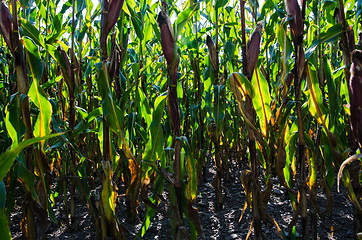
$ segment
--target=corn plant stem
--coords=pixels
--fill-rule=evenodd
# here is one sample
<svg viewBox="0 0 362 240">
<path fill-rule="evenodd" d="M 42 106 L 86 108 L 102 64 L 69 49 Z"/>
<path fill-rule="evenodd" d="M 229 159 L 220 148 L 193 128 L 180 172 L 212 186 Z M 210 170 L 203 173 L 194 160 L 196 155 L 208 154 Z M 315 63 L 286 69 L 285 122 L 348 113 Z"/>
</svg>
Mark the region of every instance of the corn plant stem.
<svg viewBox="0 0 362 240">
<path fill-rule="evenodd" d="M 221 157 L 220 138 L 222 134 L 216 130 L 215 134 L 213 138 L 215 153 L 216 174 L 214 179 L 214 183 L 216 202 L 216 207 L 221 207 L 223 203 L 223 200 L 221 184 L 222 166 Z M 218 45 L 219 25 L 219 21 L 218 16 L 219 18 L 218 8 L 215 7 L 215 43 L 216 65 L 214 70 L 213 68 L 214 78 L 214 86 L 219 85 L 219 52 L 218 48 L 219 44 Z M 218 99 L 216 94 L 214 91 L 214 108 L 218 105 L 221 100 L 220 98 Z M 218 119 L 215 119 L 216 129 L 223 129 L 218 127 L 218 124 L 223 124 L 220 122 L 218 122 Z"/>
<path fill-rule="evenodd" d="M 350 70 L 350 66 L 352 62 L 351 55 L 351 47 L 356 47 L 354 46 L 349 46 L 349 36 L 348 32 L 346 18 L 345 20 L 344 5 L 343 0 L 339 0 L 339 9 L 341 18 L 342 28 L 342 34 L 340 42 L 343 58 L 343 62 L 346 67 L 344 69 L 346 85 L 348 86 L 349 84 L 349 80 L 351 76 Z M 351 129 L 349 129 L 348 138 L 349 146 L 352 146 L 352 148 L 356 148 L 356 143 L 354 140 L 353 135 L 351 131 Z M 349 94 L 351 97 L 350 88 L 348 88 Z"/>
<path fill-rule="evenodd" d="M 218 12 L 218 8 L 215 8 L 215 37 L 216 59 L 216 68 L 214 70 L 214 85 L 218 85 L 219 83 L 219 46 L 218 42 L 219 28 L 218 17 L 219 13 Z"/>
<path fill-rule="evenodd" d="M 260 191 L 260 187 L 258 179 L 258 170 L 256 157 L 255 136 L 253 129 L 249 128 L 248 130 L 249 146 L 250 161 L 252 173 L 253 185 L 254 183 L 253 192 L 253 197 L 252 201 L 253 209 L 252 207 L 253 215 L 254 238 L 258 240 L 262 238 L 261 217 L 260 207 L 261 207 Z M 245 5 L 244 7 L 245 2 L 244 0 L 240 0 L 240 4 L 241 10 L 240 9 L 241 17 L 242 39 L 242 53 L 243 73 L 251 82 L 251 76 L 248 75 L 247 68 L 248 64 L 247 59 L 246 39 L 245 30 Z M 253 107 L 251 98 L 248 96 L 246 96 L 246 110 L 249 114 L 251 118 L 251 122 L 255 124 L 255 111 Z"/>
<path fill-rule="evenodd" d="M 83 40 L 79 40 L 78 43 L 79 47 L 78 52 L 79 56 L 78 57 L 79 59 L 77 67 L 77 77 L 78 81 L 77 81 L 79 88 L 82 84 L 82 67 L 81 69 L 82 63 L 82 58 L 83 44 Z M 79 21 L 79 32 L 81 32 L 83 25 L 82 26 L 82 21 Z"/>
<path fill-rule="evenodd" d="M 46 5 L 47 12 L 46 10 L 45 26 L 46 29 L 45 30 L 46 34 L 48 34 L 48 20 L 50 11 L 49 6 L 50 1 L 47 1 L 47 7 Z M 44 71 L 46 76 L 48 75 L 49 61 L 49 54 L 50 53 L 46 52 L 46 58 L 45 58 L 46 60 L 45 67 Z M 47 80 L 42 78 L 43 83 Z"/>
<path fill-rule="evenodd" d="M 107 27 L 108 5 L 108 1 L 103 1 L 103 10 L 101 20 L 101 32 L 100 43 L 101 57 L 101 61 L 103 61 L 103 64 L 106 64 L 106 60 L 108 56 L 107 49 L 107 35 L 108 37 Z M 109 127 L 107 123 L 105 118 L 103 116 L 103 159 L 105 162 L 110 161 L 110 136 Z"/>
<path fill-rule="evenodd" d="M 20 43 L 19 36 L 18 20 L 17 7 L 17 0 L 12 0 L 13 31 L 14 48 L 14 52 L 13 54 L 15 59 L 14 62 L 17 79 L 18 90 L 20 94 L 28 95 L 29 84 L 25 62 L 23 48 Z M 24 198 L 23 205 L 23 212 L 26 225 L 26 231 L 25 233 L 28 240 L 36 240 L 36 229 L 34 213 L 33 208 L 33 201 L 31 193 L 27 191 Z M 26 129 L 25 138 L 29 139 L 33 138 L 32 126 L 30 118 L 30 113 L 29 98 L 25 97 L 21 103 L 21 110 L 23 119 Z M 32 172 L 34 171 L 33 160 L 32 152 L 30 147 L 24 150 L 25 158 L 28 169 Z"/>
<path fill-rule="evenodd" d="M 172 129 L 174 141 L 174 153 L 175 151 L 174 160 L 174 172 L 175 180 L 174 178 L 175 200 L 175 208 L 172 214 L 175 222 L 174 236 L 176 240 L 182 239 L 182 232 L 180 228 L 183 225 L 182 220 L 182 195 L 181 172 L 181 167 L 180 163 L 181 153 L 181 147 L 182 145 L 180 139 L 181 134 L 179 114 L 179 106 L 177 98 L 177 73 L 178 61 L 176 56 L 173 64 L 167 68 L 168 70 L 169 83 L 168 84 L 169 91 L 168 100 L 168 109 L 172 124 Z"/>
<path fill-rule="evenodd" d="M 172 125 L 174 136 L 175 137 L 180 137 L 181 135 L 180 123 L 179 116 L 179 105 L 177 99 L 177 72 L 169 67 L 169 76 L 170 80 L 169 87 L 169 109 L 172 120 Z M 177 142 L 180 142 L 180 140 L 176 139 L 175 142 L 175 169 L 174 168 L 175 174 L 175 186 L 177 187 L 181 187 L 180 168 L 180 159 L 179 152 L 176 152 L 181 150 L 181 144 L 177 150 L 176 146 L 178 146 Z M 178 66 L 174 66 L 173 68 L 177 67 Z"/>
<path fill-rule="evenodd" d="M 87 87 L 88 103 L 88 113 L 92 112 L 93 110 L 93 98 L 92 85 L 93 87 L 92 80 L 92 73 L 90 73 L 86 80 Z M 95 134 L 93 133 L 91 133 L 88 145 L 90 146 L 89 150 L 90 149 L 89 153 L 90 155 L 90 159 L 95 159 L 95 151 L 92 150 L 95 149 Z M 89 28 L 88 30 L 89 44 L 89 48 L 92 49 L 92 42 L 90 38 L 91 34 L 91 30 Z M 94 189 L 94 182 L 92 177 L 90 180 L 90 189 Z M 92 60 L 89 60 L 88 64 L 92 64 Z M 94 128 L 94 123 L 92 123 L 92 124 Z"/>
<path fill-rule="evenodd" d="M 188 91 L 189 93 L 189 86 L 188 81 L 189 83 L 189 77 L 186 77 L 184 81 L 183 82 L 183 103 L 186 109 L 185 113 L 184 128 L 184 137 L 185 135 L 187 139 L 190 139 L 189 135 L 190 123 L 189 114 L 190 116 L 190 106 L 189 99 L 187 93 Z"/>
<path fill-rule="evenodd" d="M 350 66 L 352 62 L 351 55 L 352 50 L 355 48 L 354 44 L 351 44 L 351 42 L 354 42 L 354 39 L 348 39 L 352 36 L 349 33 L 350 30 L 347 29 L 347 23 L 345 17 L 343 0 L 339 0 L 340 13 L 341 17 L 342 27 L 343 30 L 341 40 L 341 46 L 343 54 L 343 59 L 344 65 L 349 66 L 345 68 L 344 68 L 346 83 L 348 85 L 349 85 L 349 81 L 351 77 Z M 361 224 L 362 214 L 359 208 L 358 203 L 355 204 L 354 215 L 354 219 L 355 231 L 356 233 L 360 232 L 362 228 Z M 348 139 L 349 143 L 349 145 L 353 147 L 351 148 L 356 148 L 356 142 L 354 139 L 351 129 L 349 129 Z M 351 95 L 350 88 L 348 88 L 350 99 Z"/>
<path fill-rule="evenodd" d="M 301 91 L 302 73 L 299 72 L 300 69 L 304 69 L 304 66 L 300 66 L 305 63 L 299 62 L 299 57 L 302 51 L 303 51 L 303 47 L 302 43 L 298 44 L 294 43 L 295 45 L 296 58 L 295 69 L 296 72 L 294 77 L 295 77 L 294 81 L 295 89 L 295 96 L 297 116 L 298 134 L 298 140 L 297 163 L 299 163 L 299 169 L 300 179 L 298 189 L 299 187 L 300 198 L 300 202 L 299 200 L 301 210 L 300 214 L 302 221 L 302 225 L 303 239 L 307 239 L 308 232 L 307 229 L 307 220 L 308 216 L 307 207 L 306 184 L 305 179 L 305 147 L 304 130 L 304 126 L 302 110 L 301 105 L 302 107 L 301 100 Z"/>
<path fill-rule="evenodd" d="M 246 77 L 248 75 L 247 72 L 247 59 L 246 54 L 247 56 L 246 47 L 246 41 L 245 24 L 245 2 L 244 0 L 240 0 L 240 13 L 242 36 L 242 59 L 243 73 Z"/>
<path fill-rule="evenodd" d="M 229 149 L 230 150 L 226 135 L 223 135 L 222 138 L 223 138 L 222 142 L 224 143 L 222 148 L 223 156 L 226 156 L 222 162 L 222 167 L 224 171 L 225 175 L 225 177 L 228 181 L 230 179 L 229 170 L 229 165 L 228 167 L 229 160 L 232 157 L 228 154 L 230 153 Z M 222 81 L 222 85 L 225 85 L 227 78 L 228 75 L 227 70 L 227 61 L 224 61 L 223 67 L 224 67 L 223 77 Z M 221 93 L 221 102 L 224 103 L 225 103 L 225 96 L 223 90 Z M 226 43 L 226 31 L 223 31 L 223 38 Z M 227 128 L 226 123 L 225 125 L 223 120 L 223 128 L 221 129 L 225 128 L 224 131 L 225 133 L 227 130 Z M 224 50 L 224 56 L 223 54 L 224 59 L 227 59 L 226 53 Z M 225 25 L 225 14 L 223 14 L 223 22 Z"/>
<path fill-rule="evenodd" d="M 199 51 L 198 34 L 198 18 L 199 10 L 197 10 L 195 16 L 195 23 L 194 21 L 195 28 L 196 50 L 196 60 L 194 61 L 194 65 L 195 77 L 197 84 L 197 102 L 199 105 L 198 111 L 200 128 L 199 134 L 200 132 L 199 142 L 200 140 L 199 147 L 200 152 L 201 150 L 200 156 L 200 160 L 202 167 L 202 177 L 203 181 L 206 181 L 206 162 L 205 160 L 206 156 L 204 133 L 204 120 L 202 116 L 202 91 L 200 75 L 199 56 Z"/>
<path fill-rule="evenodd" d="M 349 66 L 344 69 L 345 75 L 347 82 L 350 78 L 350 69 L 349 67 L 351 65 L 351 52 L 349 48 L 348 33 L 347 29 L 347 25 L 344 12 L 344 7 L 343 0 L 339 0 L 339 8 L 341 19 L 342 27 L 343 33 L 342 31 L 341 44 L 342 48 L 344 65 Z"/>
<path fill-rule="evenodd" d="M 72 0 L 72 20 L 71 43 L 71 49 L 70 54 L 71 58 L 70 79 L 70 86 L 68 86 L 69 96 L 69 127 L 71 131 L 70 134 L 70 141 L 73 145 L 75 140 L 74 137 L 73 132 L 75 125 L 75 98 L 74 94 L 75 86 L 75 72 L 74 74 L 75 62 L 74 44 L 75 36 L 75 0 Z M 70 197 L 71 219 L 71 224 L 74 228 L 75 220 L 75 182 L 73 178 L 71 181 Z M 74 149 L 70 149 L 70 156 L 72 164 L 69 174 L 72 175 L 72 170 L 74 175 L 76 174 L 76 158 L 75 154 Z"/>
<path fill-rule="evenodd" d="M 313 185 L 311 189 L 310 187 L 310 197 L 313 207 L 313 211 L 311 217 L 311 230 L 313 239 L 317 239 L 317 219 L 318 215 L 317 196 L 317 187 Z M 319 86 L 322 92 L 322 95 L 324 95 L 324 83 L 325 77 L 323 64 L 323 52 L 322 54 L 323 45 L 321 44 L 322 45 L 318 45 L 317 49 L 319 64 L 318 63 L 319 69 L 318 68 L 319 78 Z M 320 0 L 318 0 L 317 20 L 318 30 L 318 35 L 320 35 L 321 31 L 321 12 L 320 10 L 322 6 L 320 5 L 322 4 Z M 315 141 L 316 149 L 319 149 L 320 141 L 321 130 L 321 126 L 318 125 L 317 128 L 316 138 Z M 302 10 L 302 14 L 303 20 L 305 15 Z M 313 154 L 317 154 L 318 156 L 318 152 L 314 152 Z M 318 169 L 319 167 L 317 166 L 313 166 Z"/>
<path fill-rule="evenodd" d="M 118 57 L 118 61 L 120 61 L 120 64 L 118 64 L 116 69 L 115 70 L 115 78 L 114 76 L 115 81 L 115 85 L 117 102 L 119 102 L 120 101 L 122 96 L 121 93 L 121 88 L 119 74 L 121 70 L 120 67 L 123 63 L 122 61 L 122 57 L 123 51 L 121 50 L 123 45 L 123 26 L 119 29 L 120 31 L 120 37 L 121 35 L 120 41 L 121 41 L 119 46 L 121 47 L 116 47 L 116 49 L 119 59 Z M 122 10 L 121 15 L 121 22 L 123 22 L 124 18 L 124 13 Z"/>
<path fill-rule="evenodd" d="M 301 208 L 302 230 L 304 231 L 303 235 L 303 239 L 309 239 L 308 222 L 308 214 L 307 197 L 306 190 L 307 186 L 305 180 L 306 182 L 305 157 L 305 141 L 304 136 L 303 120 L 303 116 L 301 106 L 301 85 L 303 73 L 296 72 L 299 79 L 298 93 L 297 108 L 298 127 L 299 141 L 299 149 L 298 147 L 299 155 L 299 161 L 301 165 L 301 186 L 302 190 L 301 195 Z M 296 57 L 297 61 L 297 68 L 304 69 L 304 66 L 300 66 L 305 63 L 300 63 L 299 60 L 300 60 L 299 55 L 303 53 L 304 56 L 303 43 L 302 41 L 299 45 L 299 50 Z M 302 1 L 302 14 L 303 24 L 304 26 L 306 3 L 306 1 Z M 301 136 L 300 132 L 303 132 Z M 299 129 L 301 126 L 301 131 Z"/>
</svg>

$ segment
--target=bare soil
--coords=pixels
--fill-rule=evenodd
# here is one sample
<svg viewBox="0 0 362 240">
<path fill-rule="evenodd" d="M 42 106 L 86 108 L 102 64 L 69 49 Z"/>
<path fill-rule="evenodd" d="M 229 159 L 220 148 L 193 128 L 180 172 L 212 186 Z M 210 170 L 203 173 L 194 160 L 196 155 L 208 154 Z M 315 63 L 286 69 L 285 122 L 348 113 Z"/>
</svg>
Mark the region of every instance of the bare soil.
<svg viewBox="0 0 362 240">
<path fill-rule="evenodd" d="M 251 210 L 248 208 L 240 222 L 239 220 L 245 201 L 245 196 L 240 179 L 240 174 L 241 170 L 246 169 L 247 165 L 239 167 L 236 162 L 232 161 L 230 168 L 230 181 L 223 180 L 223 190 L 224 204 L 222 208 L 216 208 L 214 200 L 215 196 L 214 189 L 212 185 L 215 169 L 213 165 L 213 161 L 209 158 L 208 163 L 208 169 L 205 182 L 199 184 L 197 202 L 193 205 L 198 208 L 200 219 L 205 235 L 204 239 L 245 239 L 249 231 L 252 217 Z M 334 188 L 332 192 L 333 200 L 333 211 L 332 218 L 333 232 L 330 228 L 330 220 L 327 213 L 326 206 L 326 196 L 321 192 L 318 193 L 318 203 L 322 217 L 318 215 L 318 239 L 354 239 L 353 220 L 353 207 L 347 196 L 346 190 L 342 186 L 342 191 L 338 192 Z M 86 202 L 78 199 L 76 213 L 76 227 L 72 229 L 68 228 L 63 224 L 57 225 L 52 223 L 48 229 L 46 238 L 55 240 L 60 239 L 80 239 L 85 240 L 92 239 L 96 239 L 96 230 L 89 214 Z M 273 184 L 273 188 L 270 200 L 266 208 L 266 212 L 270 214 L 276 221 L 282 230 L 287 231 L 288 224 L 291 222 L 294 212 L 292 208 L 290 199 L 283 187 L 279 185 L 276 177 L 272 177 Z M 164 194 L 165 201 L 161 202 L 160 209 L 156 213 L 149 229 L 143 239 L 172 239 L 172 234 L 170 218 L 167 206 L 167 197 L 166 190 Z M 142 219 L 144 215 L 144 206 L 142 203 L 139 208 L 139 217 L 134 224 L 126 220 L 126 207 L 124 199 L 122 196 L 117 204 L 116 213 L 118 220 L 128 232 L 126 233 L 127 239 L 135 239 L 139 229 L 142 225 Z M 11 216 L 11 230 L 13 239 L 23 239 L 21 235 L 20 226 L 21 213 L 20 202 L 16 202 L 16 206 Z M 275 228 L 270 222 L 263 225 L 263 233 L 265 239 L 279 239 Z M 299 219 L 297 226 L 297 237 L 299 234 L 301 223 Z M 59 211 L 56 211 L 56 217 L 60 220 L 60 216 Z M 120 186 L 120 195 L 124 189 Z M 313 208 L 310 204 L 309 211 Z"/>
</svg>

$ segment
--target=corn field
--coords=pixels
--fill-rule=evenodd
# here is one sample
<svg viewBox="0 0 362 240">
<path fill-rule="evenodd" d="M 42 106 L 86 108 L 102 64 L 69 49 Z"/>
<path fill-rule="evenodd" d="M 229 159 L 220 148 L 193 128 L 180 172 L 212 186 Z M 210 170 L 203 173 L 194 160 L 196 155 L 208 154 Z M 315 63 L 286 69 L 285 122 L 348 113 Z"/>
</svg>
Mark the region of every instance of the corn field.
<svg viewBox="0 0 362 240">
<path fill-rule="evenodd" d="M 333 223 L 335 205 L 342 204 L 335 196 L 339 190 L 347 200 L 352 219 L 347 227 L 354 230 L 350 238 L 362 239 L 362 173 L 360 163 L 362 156 L 362 0 L 248 0 L 162 0 L 53 0 L 2 0 L 0 10 L 0 239 L 49 239 L 50 230 L 79 231 L 79 208 L 84 207 L 95 239 L 149 239 L 146 232 L 158 222 L 158 213 L 170 221 L 165 239 L 209 239 L 210 226 L 200 217 L 201 211 L 198 202 L 207 184 L 211 186 L 213 207 L 223 209 L 233 196 L 228 196 L 225 186 L 231 181 L 235 181 L 243 200 L 230 204 L 239 211 L 233 225 L 243 224 L 238 239 L 328 239 L 339 226 Z M 284 224 L 269 210 L 275 188 L 281 189 L 285 200 L 279 207 L 290 209 L 291 220 Z M 21 214 L 15 227 L 14 213 Z M 322 225 L 326 229 L 324 235 L 318 230 Z M 132 224 L 139 226 L 131 231 Z M 121 208 L 124 214 L 117 214 Z"/>
</svg>

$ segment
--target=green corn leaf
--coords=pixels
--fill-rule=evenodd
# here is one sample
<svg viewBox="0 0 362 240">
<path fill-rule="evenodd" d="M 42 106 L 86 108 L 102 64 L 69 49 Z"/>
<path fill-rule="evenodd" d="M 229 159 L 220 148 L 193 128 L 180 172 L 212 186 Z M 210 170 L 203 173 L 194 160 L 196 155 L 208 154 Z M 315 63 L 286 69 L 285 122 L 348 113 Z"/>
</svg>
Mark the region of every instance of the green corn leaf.
<svg viewBox="0 0 362 240">
<path fill-rule="evenodd" d="M 309 62 L 306 66 L 307 77 L 307 81 L 309 92 L 310 97 L 308 101 L 309 108 L 310 112 L 316 119 L 318 123 L 324 125 L 325 121 L 325 115 L 328 111 L 326 109 L 323 104 L 323 98 L 322 93 L 319 87 L 319 83 L 317 73 L 315 67 Z"/>
<path fill-rule="evenodd" d="M 30 38 L 25 37 L 24 36 L 23 41 L 26 51 L 27 55 L 27 59 L 32 73 L 34 78 L 38 81 L 42 78 L 43 72 L 43 65 L 40 54 L 38 50 L 38 49 L 34 43 Z"/>
<path fill-rule="evenodd" d="M 19 164 L 18 169 L 17 175 L 18 173 L 18 179 L 22 182 L 24 187 L 25 187 L 28 192 L 32 193 L 32 197 L 37 201 L 39 201 L 38 196 L 35 190 L 35 184 L 36 178 L 35 180 L 35 175 L 29 170 L 18 160 Z"/>
<path fill-rule="evenodd" d="M 358 0 L 357 3 L 357 8 L 356 12 L 355 21 L 357 22 L 358 17 L 361 15 L 362 11 L 362 0 Z"/>
<path fill-rule="evenodd" d="M 182 137 L 183 148 L 184 148 L 185 153 L 186 171 L 188 176 L 188 180 L 187 184 L 185 188 L 185 195 L 186 199 L 190 202 L 192 202 L 196 199 L 197 189 L 197 178 L 198 180 L 197 171 L 196 160 L 192 155 L 192 151 L 190 146 L 186 137 Z"/>
<path fill-rule="evenodd" d="M 228 1 L 229 0 L 216 0 L 215 7 L 215 9 L 217 9 L 225 6 Z"/>
<path fill-rule="evenodd" d="M 146 232 L 148 229 L 152 221 L 154 214 L 156 213 L 156 209 L 149 206 L 148 205 L 146 211 L 142 226 L 138 233 L 139 238 L 140 237 L 143 237 Z M 163 190 L 165 184 L 165 180 L 162 176 L 158 175 L 155 181 L 154 186 L 154 190 L 152 195 L 148 198 L 152 204 L 156 205 L 157 203 L 157 195 L 161 193 Z"/>
<path fill-rule="evenodd" d="M 229 75 L 229 80 L 231 87 L 231 88 L 235 95 L 236 90 L 239 89 L 240 93 L 244 96 L 248 96 L 251 98 L 253 98 L 255 94 L 254 91 L 254 89 L 249 80 L 244 75 L 240 73 L 235 72 Z"/>
<path fill-rule="evenodd" d="M 5 210 L 6 202 L 6 190 L 5 185 L 3 181 L 0 181 L 0 211 L 4 212 L 3 211 Z"/>
<path fill-rule="evenodd" d="M 136 135 L 137 133 L 139 137 L 140 136 L 144 142 L 147 142 L 148 140 L 148 135 L 146 131 L 141 125 L 136 122 L 135 125 Z"/>
<path fill-rule="evenodd" d="M 38 45 L 43 47 L 45 46 L 45 42 L 43 37 L 37 28 L 30 23 L 30 22 L 25 19 L 21 19 L 21 23 L 20 27 L 21 27 L 24 33 L 24 35 L 30 38 Z"/>
<path fill-rule="evenodd" d="M 141 88 L 142 87 L 137 87 L 137 91 L 136 94 L 138 99 L 139 97 L 139 112 L 143 118 L 144 118 L 147 125 L 148 126 L 150 126 L 152 119 L 151 111 L 150 109 L 148 100 L 145 95 Z"/>
<path fill-rule="evenodd" d="M 42 77 L 43 73 L 43 64 L 38 49 L 31 39 L 27 38 L 23 38 L 24 45 L 26 50 L 28 63 L 33 76 L 33 81 L 28 94 L 30 98 L 39 109 L 40 112 L 36 121 L 34 129 L 34 137 L 40 137 L 48 135 L 51 131 L 50 126 L 52 112 L 52 108 L 50 103 L 47 99 L 46 95 L 42 88 L 40 87 L 39 82 Z"/>
<path fill-rule="evenodd" d="M 294 173 L 295 169 L 295 151 L 296 151 L 295 147 L 296 141 L 298 137 L 298 132 L 295 131 L 297 126 L 296 124 L 293 124 L 291 128 L 289 129 L 288 138 L 287 136 L 285 140 L 287 144 L 285 148 L 286 154 L 286 161 L 284 169 L 283 169 L 285 180 L 289 188 L 292 188 L 292 184 L 293 174 L 291 171 L 291 169 Z"/>
<path fill-rule="evenodd" d="M 120 134 L 123 118 L 120 108 L 115 104 L 112 98 L 112 94 L 109 79 L 109 78 L 106 61 L 102 65 L 98 74 L 98 87 L 99 93 L 101 96 L 103 100 L 102 101 L 103 115 L 104 115 L 111 130 L 115 132 L 117 135 L 121 135 Z"/>
<path fill-rule="evenodd" d="M 311 158 L 309 160 L 310 169 L 310 173 L 309 180 L 307 184 L 309 185 L 310 189 L 315 186 L 315 185 L 317 181 L 317 173 L 318 169 L 317 162 L 317 156 L 315 152 L 313 150 Z"/>
<path fill-rule="evenodd" d="M 19 139 L 24 132 L 25 130 L 25 126 L 22 120 L 21 121 L 20 101 L 20 97 L 19 99 L 18 95 L 13 95 L 10 100 L 10 104 L 6 107 L 6 111 L 5 123 L 7 131 L 14 144 L 18 143 Z"/>
<path fill-rule="evenodd" d="M 339 102 L 339 97 L 337 93 L 335 82 L 335 78 L 334 80 L 331 68 L 332 69 L 330 62 L 325 56 L 323 59 L 323 63 L 324 71 L 327 83 L 328 89 L 329 110 L 330 121 L 328 127 L 331 131 L 333 133 L 337 126 L 336 126 L 338 121 L 340 109 Z"/>
<path fill-rule="evenodd" d="M 315 144 L 308 134 L 304 132 L 304 136 L 306 143 L 306 145 L 309 147 L 308 152 L 310 149 L 311 154 L 310 158 L 308 160 L 310 168 L 309 179 L 307 183 L 310 188 L 310 189 L 316 184 L 317 178 L 317 159 L 316 148 Z"/>
<path fill-rule="evenodd" d="M 79 17 L 82 11 L 87 7 L 87 2 L 89 1 L 85 0 L 78 0 L 77 2 L 76 0 L 77 6 L 77 17 Z"/>
<path fill-rule="evenodd" d="M 88 24 L 91 20 L 91 15 L 90 15 L 93 8 L 93 5 L 92 0 L 85 0 L 87 1 L 86 6 L 87 9 L 86 14 L 86 19 L 87 25 L 89 25 Z M 90 27 L 90 25 L 88 26 L 89 27 Z"/>
<path fill-rule="evenodd" d="M 325 43 L 334 42 L 338 40 L 339 40 L 340 36 L 342 33 L 343 32 L 342 25 L 341 23 L 333 25 L 329 28 L 324 32 L 323 32 L 313 40 L 310 47 L 306 50 L 305 55 L 305 59 L 308 59 L 312 54 L 315 50 L 318 45 L 322 43 Z"/>
<path fill-rule="evenodd" d="M 287 63 L 286 61 L 289 59 L 293 51 L 293 47 L 291 41 L 288 36 L 286 30 L 284 29 L 284 25 L 278 25 L 277 24 L 276 29 L 277 34 L 276 34 L 278 42 L 281 47 L 282 50 L 283 48 L 283 65 Z"/>
<path fill-rule="evenodd" d="M 103 207 L 106 217 L 109 222 L 114 222 L 115 212 L 115 195 L 111 182 L 112 173 L 110 164 L 109 165 L 109 162 L 103 164 L 104 171 L 105 175 L 105 179 L 103 182 L 103 187 L 101 195 L 102 197 L 102 203 Z"/>
<path fill-rule="evenodd" d="M 134 128 L 136 120 L 137 113 L 133 112 L 128 115 L 127 124 L 127 129 L 128 127 L 126 134 L 126 136 L 131 142 L 134 141 L 134 136 L 135 136 L 134 132 L 135 132 Z"/>
<path fill-rule="evenodd" d="M 179 14 L 177 19 L 176 22 L 176 29 L 175 39 L 177 39 L 182 30 L 190 19 L 191 19 L 199 4 L 200 3 L 198 3 L 191 6 L 184 10 Z"/>
<path fill-rule="evenodd" d="M 147 207 L 144 220 L 141 229 L 139 231 L 138 235 L 142 238 L 145 234 L 151 224 L 153 217 L 156 212 L 156 209 L 149 206 L 147 206 Z M 152 202 L 151 203 L 155 204 L 156 200 L 154 199 L 150 199 L 150 198 L 148 199 Z"/>
<path fill-rule="evenodd" d="M 22 19 L 21 22 L 21 28 L 23 29 L 24 35 L 30 38 L 38 45 L 42 47 L 64 68 L 68 68 L 63 58 L 60 53 L 56 49 L 56 47 L 55 47 L 49 43 L 46 43 L 37 28 L 34 27 L 31 23 L 24 19 Z"/>
<path fill-rule="evenodd" d="M 143 24 L 139 17 L 136 14 L 133 8 L 129 5 L 129 1 L 127 1 L 127 7 L 131 16 L 131 20 L 138 38 L 142 41 L 144 37 L 143 32 Z"/>
<path fill-rule="evenodd" d="M 155 102 L 155 110 L 153 111 L 152 118 L 152 124 L 151 122 L 150 127 L 149 134 L 150 138 L 146 146 L 144 155 L 143 156 L 143 160 L 154 161 L 160 157 L 163 151 L 164 138 L 162 126 L 161 121 L 166 102 L 167 96 L 168 95 L 162 95 L 158 97 L 157 98 Z"/>
<path fill-rule="evenodd" d="M 183 102 L 182 101 L 184 95 L 183 88 L 180 81 L 177 81 L 177 89 L 176 87 L 177 93 L 177 97 L 179 102 Z"/>
<path fill-rule="evenodd" d="M 3 179 L 10 169 L 15 159 L 20 153 L 23 149 L 33 144 L 64 134 L 62 133 L 54 133 L 56 134 L 51 134 L 41 137 L 33 138 L 22 142 L 16 145 L 14 145 L 8 150 L 4 153 L 0 155 L 0 179 Z"/>
<path fill-rule="evenodd" d="M 45 37 L 45 42 L 48 44 L 53 44 L 58 40 L 60 36 L 66 32 L 62 25 L 62 14 L 56 14 L 58 15 L 54 16 L 52 24 L 53 29 L 51 34 Z"/>
<path fill-rule="evenodd" d="M 0 232 L 1 238 L 5 240 L 9 240 L 12 239 L 11 236 L 11 232 L 10 232 L 7 220 L 3 211 L 0 211 Z"/>
<path fill-rule="evenodd" d="M 225 116 L 225 104 L 222 100 L 222 92 L 225 87 L 225 85 L 214 85 L 214 94 L 215 100 L 214 104 L 213 113 L 214 120 L 216 124 L 217 130 L 217 135 L 221 134 L 223 122 L 223 120 Z"/>
<path fill-rule="evenodd" d="M 334 157 L 333 154 L 333 149 L 330 145 L 327 134 L 326 135 L 325 130 L 323 130 L 322 133 L 322 137 L 321 139 L 323 143 L 323 149 L 326 172 L 324 177 L 330 190 L 332 190 L 332 188 L 335 182 L 335 174 L 333 164 L 334 160 L 333 162 Z"/>
<path fill-rule="evenodd" d="M 253 104 L 260 121 L 260 125 L 262 133 L 265 137 L 268 136 L 268 124 L 270 120 L 271 116 L 270 104 L 271 100 L 268 83 L 258 68 L 256 68 L 253 75 L 251 82 L 252 85 L 255 91 L 255 95 L 252 99 Z"/>
</svg>

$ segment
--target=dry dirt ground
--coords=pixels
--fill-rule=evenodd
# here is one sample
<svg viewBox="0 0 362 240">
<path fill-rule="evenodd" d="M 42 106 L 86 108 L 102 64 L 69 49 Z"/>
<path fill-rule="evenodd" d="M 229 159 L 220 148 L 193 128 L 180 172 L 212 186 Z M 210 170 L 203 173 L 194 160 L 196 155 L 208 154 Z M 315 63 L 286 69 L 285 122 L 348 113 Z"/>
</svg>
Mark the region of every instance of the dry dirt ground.
<svg viewBox="0 0 362 240">
<path fill-rule="evenodd" d="M 220 209 L 215 208 L 214 200 L 215 196 L 212 182 L 215 172 L 211 159 L 208 160 L 208 170 L 206 176 L 206 181 L 200 184 L 198 189 L 199 193 L 197 197 L 197 202 L 193 205 L 198 208 L 201 223 L 204 230 L 205 239 L 220 239 L 224 240 L 233 239 L 245 239 L 250 228 L 251 214 L 250 209 L 247 209 L 242 220 L 239 223 L 239 220 L 245 200 L 245 196 L 242 185 L 240 181 L 240 173 L 246 165 L 240 168 L 235 162 L 231 162 L 230 173 L 230 181 L 223 181 L 224 206 Z M 321 212 L 325 213 L 325 217 L 318 217 L 318 239 L 354 239 L 353 226 L 353 207 L 347 196 L 345 189 L 338 193 L 334 188 L 332 194 L 334 202 L 332 220 L 334 231 L 330 231 L 330 222 L 326 208 L 326 199 L 323 193 L 318 193 L 318 202 Z M 48 228 L 47 235 L 47 239 L 80 239 L 85 240 L 92 239 L 96 239 L 96 229 L 92 222 L 85 202 L 78 200 L 77 205 L 77 227 L 71 230 L 62 225 L 60 226 L 53 224 Z M 282 230 L 286 230 L 288 225 L 292 219 L 293 212 L 289 198 L 283 187 L 279 186 L 277 178 L 273 177 L 273 189 L 270 200 L 267 206 L 266 210 L 277 222 Z M 166 202 L 161 202 L 161 211 L 156 212 L 155 216 L 149 229 L 143 239 L 171 239 L 172 233 Z M 127 239 L 134 239 L 141 226 L 141 221 L 144 214 L 144 208 L 141 203 L 139 210 L 139 219 L 134 223 L 129 223 L 125 218 L 126 214 L 124 198 L 121 198 L 116 210 L 117 216 L 120 222 L 127 230 Z M 23 239 L 20 232 L 19 223 L 21 216 L 20 208 L 16 207 L 11 216 L 11 229 L 13 239 Z M 275 227 L 268 223 L 263 225 L 264 239 L 279 239 Z M 297 236 L 301 224 L 300 219 L 297 225 Z M 167 198 L 166 192 L 164 193 L 165 200 Z M 59 211 L 55 214 L 59 218 Z M 312 209 L 311 205 L 308 209 Z"/>
</svg>

